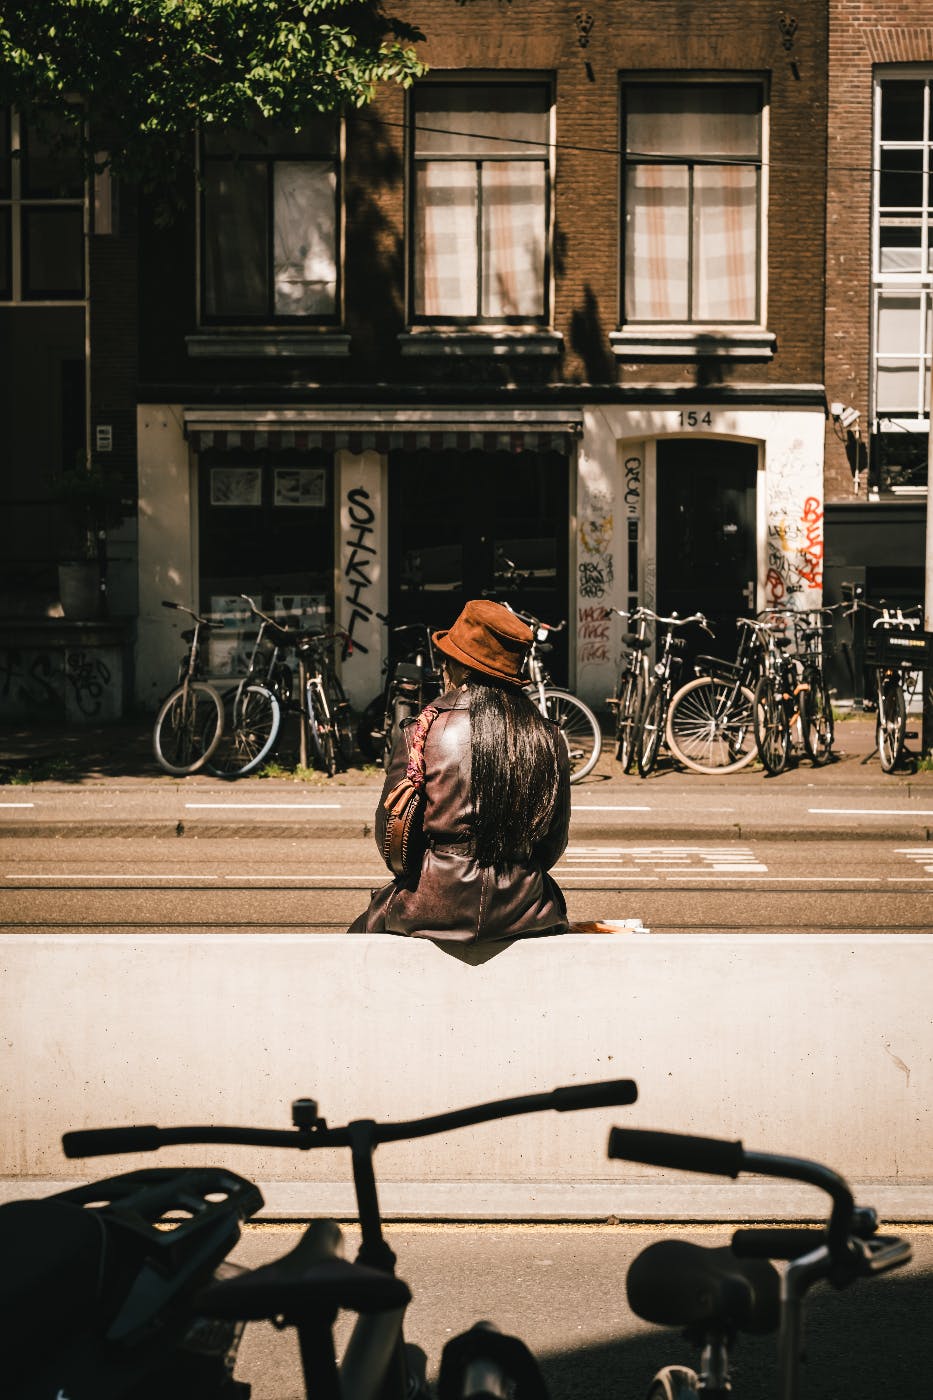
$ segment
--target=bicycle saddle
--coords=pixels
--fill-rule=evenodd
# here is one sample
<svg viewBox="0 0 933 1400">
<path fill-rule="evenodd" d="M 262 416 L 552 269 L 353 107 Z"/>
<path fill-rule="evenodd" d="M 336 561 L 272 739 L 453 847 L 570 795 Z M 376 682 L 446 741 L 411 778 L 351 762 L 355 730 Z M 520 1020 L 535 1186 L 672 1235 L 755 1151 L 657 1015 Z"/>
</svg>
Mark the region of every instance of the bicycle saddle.
<svg viewBox="0 0 933 1400">
<path fill-rule="evenodd" d="M 295 1247 L 287 1254 L 269 1264 L 216 1283 L 203 1290 L 196 1303 L 200 1311 L 212 1317 L 248 1321 L 285 1317 L 287 1321 L 306 1316 L 309 1312 L 345 1309 L 359 1313 L 378 1313 L 405 1307 L 412 1297 L 407 1284 L 388 1273 L 341 1259 L 335 1252 L 342 1236 L 338 1226 L 330 1220 L 313 1221 Z"/>
<path fill-rule="evenodd" d="M 780 1276 L 769 1260 L 737 1258 L 729 1246 L 710 1248 L 672 1239 L 650 1245 L 635 1258 L 629 1268 L 626 1281 L 628 1302 L 634 1312 L 644 1320 L 666 1326 L 695 1327 L 765 1333 L 778 1329 Z"/>
<path fill-rule="evenodd" d="M 626 646 L 633 650 L 640 651 L 647 650 L 650 644 L 646 639 L 640 637 L 634 633 L 627 632 L 622 635 L 622 643 Z"/>
</svg>

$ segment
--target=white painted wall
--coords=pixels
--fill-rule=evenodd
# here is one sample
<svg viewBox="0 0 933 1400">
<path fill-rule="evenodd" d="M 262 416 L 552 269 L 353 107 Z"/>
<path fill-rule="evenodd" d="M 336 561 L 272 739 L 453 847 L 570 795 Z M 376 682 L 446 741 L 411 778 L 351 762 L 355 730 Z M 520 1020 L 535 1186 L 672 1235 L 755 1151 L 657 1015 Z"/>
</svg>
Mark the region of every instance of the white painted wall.
<svg viewBox="0 0 933 1400">
<path fill-rule="evenodd" d="M 192 503 L 197 499 L 187 443 L 183 434 L 182 409 L 177 405 L 140 405 L 137 411 L 139 493 L 138 521 L 139 541 L 139 613 L 136 666 L 136 701 L 154 711 L 174 683 L 184 646 L 179 635 L 191 620 L 161 607 L 166 598 L 194 608 L 197 604 L 196 530 L 192 518 Z"/>
<path fill-rule="evenodd" d="M 817 606 L 822 601 L 823 511 L 822 489 L 824 417 L 822 409 L 737 409 L 701 404 L 684 408 L 590 407 L 583 411 L 583 435 L 578 454 L 578 506 L 576 524 L 576 609 L 577 692 L 598 710 L 614 692 L 622 624 L 618 619 L 600 624 L 597 615 L 604 606 L 626 607 L 629 596 L 627 518 L 639 520 L 640 601 L 651 607 L 655 597 L 655 562 L 656 440 L 666 436 L 734 439 L 761 444 L 763 497 L 758 511 L 758 608 L 783 601 L 789 583 L 803 584 L 797 607 Z"/>
<path fill-rule="evenodd" d="M 816 1157 L 864 1185 L 863 1197 L 893 1218 L 933 1218 L 933 1038 L 928 998 L 933 979 L 933 936 L 576 936 L 519 943 L 478 967 L 466 964 L 419 940 L 337 935 L 166 935 L 7 936 L 0 938 L 0 1014 L 5 1046 L 0 1065 L 0 1192 L 39 1195 L 56 1183 L 154 1163 L 152 1156 L 67 1163 L 58 1145 L 64 1129 L 127 1123 L 236 1123 L 287 1127 L 292 1098 L 312 1095 L 331 1124 L 362 1116 L 406 1118 L 474 1102 L 592 1080 L 634 1076 L 641 1101 L 632 1108 L 532 1117 L 379 1149 L 377 1164 L 388 1213 L 499 1216 L 768 1217 L 820 1208 L 811 1188 L 783 1190 L 772 1182 L 723 1183 L 607 1162 L 607 1130 L 614 1123 L 744 1139 L 747 1146 Z M 348 1164 L 340 1154 L 196 1149 L 159 1154 L 168 1162 L 219 1160 L 261 1181 L 270 1213 L 352 1212 Z"/>
</svg>

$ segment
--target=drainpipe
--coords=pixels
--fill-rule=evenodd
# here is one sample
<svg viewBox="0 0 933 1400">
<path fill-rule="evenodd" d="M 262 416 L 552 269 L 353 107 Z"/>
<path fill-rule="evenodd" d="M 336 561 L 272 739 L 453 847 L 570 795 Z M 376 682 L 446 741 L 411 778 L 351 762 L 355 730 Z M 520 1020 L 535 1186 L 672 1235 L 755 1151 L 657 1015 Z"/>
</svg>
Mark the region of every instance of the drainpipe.
<svg viewBox="0 0 933 1400">
<path fill-rule="evenodd" d="M 930 399 L 930 431 L 926 451 L 926 566 L 923 572 L 923 625 L 926 631 L 933 631 L 933 395 Z M 927 668 L 923 673 L 923 727 L 920 753 L 933 753 L 933 668 Z M 933 394 L 933 364 L 930 364 L 930 390 Z"/>
</svg>

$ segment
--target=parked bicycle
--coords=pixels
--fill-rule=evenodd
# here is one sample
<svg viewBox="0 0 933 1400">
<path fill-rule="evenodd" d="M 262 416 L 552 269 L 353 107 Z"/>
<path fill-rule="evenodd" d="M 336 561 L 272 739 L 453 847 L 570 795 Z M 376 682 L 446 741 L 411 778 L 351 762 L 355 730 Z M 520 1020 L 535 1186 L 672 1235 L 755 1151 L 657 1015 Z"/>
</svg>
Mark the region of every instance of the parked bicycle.
<svg viewBox="0 0 933 1400">
<path fill-rule="evenodd" d="M 694 663 L 696 675 L 673 694 L 667 716 L 666 733 L 667 746 L 676 760 L 691 770 L 705 774 L 718 774 L 736 771 L 751 763 L 757 752 L 754 735 L 754 693 L 761 671 L 761 648 L 752 619 L 738 618 L 739 636 L 735 661 L 729 661 L 710 656 L 698 656 Z"/>
<path fill-rule="evenodd" d="M 650 673 L 647 692 L 634 721 L 634 748 L 638 771 L 641 777 L 648 777 L 655 767 L 666 726 L 667 715 L 675 683 L 682 668 L 682 653 L 686 645 L 685 639 L 676 635 L 677 628 L 693 624 L 701 626 L 710 636 L 714 635 L 704 615 L 699 612 L 681 619 L 675 612 L 669 618 L 639 607 L 638 612 L 652 624 L 659 625 L 664 629 L 660 638 L 660 651 Z M 622 699 L 620 695 L 619 714 L 622 714 Z M 627 736 L 626 743 L 632 742 Z"/>
<path fill-rule="evenodd" d="M 165 771 L 174 776 L 185 776 L 199 770 L 213 754 L 221 739 L 224 715 L 221 695 L 203 676 L 201 633 L 210 630 L 213 624 L 190 609 L 176 602 L 163 600 L 163 607 L 186 613 L 193 619 L 194 627 L 181 634 L 188 644 L 187 652 L 179 667 L 178 683 L 160 706 L 153 729 L 153 746 L 155 758 Z"/>
<path fill-rule="evenodd" d="M 622 634 L 623 651 L 620 658 L 619 675 L 615 695 L 608 698 L 607 703 L 615 713 L 616 758 L 621 763 L 623 772 L 628 773 L 635 758 L 642 710 L 650 684 L 648 627 L 651 615 L 647 609 L 637 607 L 630 612 L 611 607 L 606 610 L 607 617 L 614 613 L 631 624 L 631 629 Z"/>
<path fill-rule="evenodd" d="M 548 624 L 505 603 L 506 607 L 529 626 L 533 635 L 526 662 L 528 681 L 523 688 L 544 716 L 558 725 L 568 751 L 570 762 L 570 783 L 578 782 L 594 769 L 600 755 L 602 740 L 600 724 L 592 710 L 581 700 L 566 689 L 553 684 L 541 657 L 551 650 L 550 635 L 565 629 L 566 619 L 558 624 Z"/>
<path fill-rule="evenodd" d="M 298 686 L 302 717 L 300 732 L 300 762 L 303 767 L 308 767 L 309 741 L 316 761 L 328 776 L 334 776 L 338 768 L 346 768 L 351 760 L 353 751 L 353 728 L 351 707 L 335 668 L 333 650 L 338 642 L 352 650 L 352 640 L 342 628 L 328 634 L 301 631 L 295 639 L 299 675 Z"/>
<path fill-rule="evenodd" d="M 794 618 L 797 653 L 802 666 L 801 723 L 802 745 L 814 766 L 821 766 L 831 761 L 835 734 L 831 694 L 824 666 L 832 653 L 831 642 L 833 631 L 832 614 L 843 605 L 837 604 L 827 607 L 805 611 Z"/>
<path fill-rule="evenodd" d="M 806 1159 L 747 1150 L 738 1142 L 667 1133 L 613 1128 L 609 1136 L 608 1156 L 663 1168 L 736 1178 L 743 1172 L 806 1183 L 827 1192 L 833 1204 L 825 1229 L 740 1229 L 733 1234 L 731 1248 L 711 1247 L 669 1239 L 649 1246 L 630 1265 L 627 1277 L 628 1302 L 638 1316 L 657 1325 L 684 1327 L 686 1337 L 701 1350 L 700 1372 L 684 1366 L 666 1366 L 654 1376 L 647 1400 L 684 1400 L 701 1393 L 709 1400 L 726 1400 L 733 1395 L 730 1373 L 730 1353 L 738 1333 L 778 1333 L 779 1400 L 797 1400 L 802 1353 L 804 1300 L 809 1289 L 822 1280 L 841 1290 L 861 1279 L 870 1280 L 910 1262 L 911 1245 L 898 1236 L 877 1234 L 878 1220 L 874 1209 L 856 1206 L 850 1187 L 840 1175 L 824 1165 Z M 772 1260 L 788 1261 L 782 1277 L 774 1267 Z"/>
<path fill-rule="evenodd" d="M 923 669 L 933 664 L 933 634 L 922 630 L 919 606 L 905 610 L 882 603 L 879 607 L 858 599 L 847 615 L 861 608 L 877 614 L 866 637 L 865 662 L 872 670 L 876 711 L 876 749 L 882 769 L 886 773 L 894 772 L 904 759 L 908 711 L 915 699 L 921 680 Z"/>
<path fill-rule="evenodd" d="M 208 773 L 226 779 L 235 779 L 256 771 L 272 754 L 278 741 L 283 714 L 292 705 L 293 673 L 284 656 L 294 644 L 294 633 L 279 621 L 263 613 L 248 595 L 240 594 L 241 598 L 259 624 L 244 676 L 224 697 L 225 720 L 222 738 L 206 765 Z"/>
<path fill-rule="evenodd" d="M 427 1391 L 403 1334 L 404 1313 L 411 1295 L 407 1285 L 395 1276 L 396 1257 L 384 1236 L 373 1159 L 379 1143 L 407 1141 L 499 1119 L 548 1110 L 562 1112 L 631 1104 L 637 1100 L 637 1086 L 629 1079 L 579 1085 L 487 1103 L 404 1122 L 354 1121 L 342 1127 L 328 1127 L 313 1099 L 299 1099 L 292 1106 L 292 1130 L 208 1126 L 172 1128 L 150 1126 L 84 1130 L 63 1135 L 64 1154 L 71 1158 L 155 1150 L 170 1145 L 223 1144 L 306 1150 L 349 1148 L 362 1241 L 354 1264 L 339 1259 L 341 1232 L 335 1221 L 315 1220 L 289 1254 L 271 1263 L 210 1284 L 193 1299 L 185 1299 L 189 1322 L 193 1303 L 200 1318 L 227 1326 L 268 1319 L 297 1331 L 306 1395 L 337 1400 L 413 1400 Z M 446 1344 L 441 1364 L 441 1396 L 450 1398 L 485 1391 L 469 1383 L 471 1367 L 489 1385 L 494 1371 L 500 1372 L 491 1394 L 527 1396 L 527 1400 L 545 1400 L 543 1382 L 526 1347 L 481 1325 Z M 359 1314 L 339 1366 L 334 1352 L 333 1327 L 339 1307 Z M 137 1323 L 145 1329 L 170 1285 L 138 1290 Z M 227 1377 L 229 1387 L 198 1390 L 204 1400 L 223 1400 L 241 1393 Z M 53 1374 L 65 1393 L 72 1394 L 70 1373 L 61 1367 Z M 200 1262 L 202 1271 L 216 1261 L 205 1243 Z M 174 1260 L 167 1252 L 163 1271 L 171 1281 Z M 224 1201 L 216 1209 L 224 1218 L 231 1212 Z M 77 1325 L 90 1329 L 85 1314 L 79 1313 Z M 89 1261 L 86 1276 L 93 1281 L 93 1259 Z M 106 1359 L 108 1337 L 100 1348 Z"/>
<path fill-rule="evenodd" d="M 389 653 L 384 667 L 385 681 L 382 693 L 367 706 L 358 726 L 357 737 L 362 752 L 386 768 L 403 721 L 418 715 L 424 707 L 439 695 L 443 688 L 442 674 L 435 657 L 430 627 L 426 623 L 418 622 L 391 625 L 388 616 L 376 614 L 389 629 Z"/>
<path fill-rule="evenodd" d="M 770 775 L 777 775 L 786 767 L 793 743 L 792 732 L 796 725 L 799 736 L 801 728 L 802 667 L 790 653 L 794 639 L 782 630 L 788 616 L 785 612 L 778 617 L 764 613 L 754 620 L 746 620 L 747 626 L 755 630 L 760 648 L 762 672 L 756 684 L 754 695 L 754 733 L 758 754 L 765 769 Z"/>
</svg>

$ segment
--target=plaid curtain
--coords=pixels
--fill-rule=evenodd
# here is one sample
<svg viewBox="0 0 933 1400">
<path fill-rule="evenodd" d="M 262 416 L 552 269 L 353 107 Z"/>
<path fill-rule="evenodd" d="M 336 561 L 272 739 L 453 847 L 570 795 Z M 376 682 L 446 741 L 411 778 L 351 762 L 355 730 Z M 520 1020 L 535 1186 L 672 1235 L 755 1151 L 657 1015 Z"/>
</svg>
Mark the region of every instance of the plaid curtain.
<svg viewBox="0 0 933 1400">
<path fill-rule="evenodd" d="M 430 316 L 475 316 L 477 311 L 476 165 L 473 161 L 425 163 L 416 170 L 416 240 L 414 302 L 416 314 Z"/>
<path fill-rule="evenodd" d="M 483 166 L 483 315 L 490 318 L 513 316 L 538 317 L 544 314 L 545 214 L 545 169 L 541 162 L 486 162 Z"/>
</svg>

